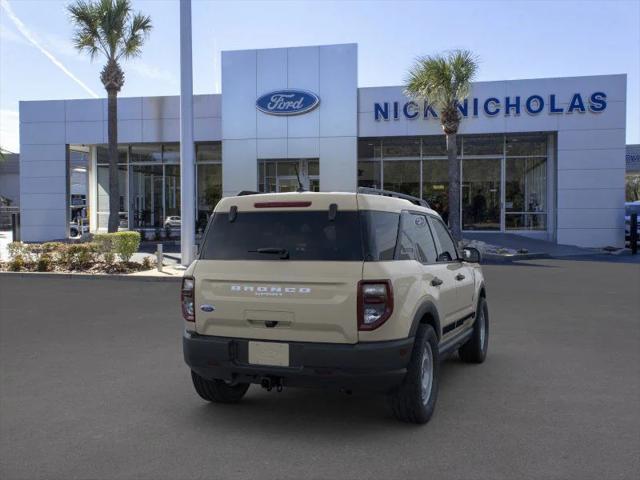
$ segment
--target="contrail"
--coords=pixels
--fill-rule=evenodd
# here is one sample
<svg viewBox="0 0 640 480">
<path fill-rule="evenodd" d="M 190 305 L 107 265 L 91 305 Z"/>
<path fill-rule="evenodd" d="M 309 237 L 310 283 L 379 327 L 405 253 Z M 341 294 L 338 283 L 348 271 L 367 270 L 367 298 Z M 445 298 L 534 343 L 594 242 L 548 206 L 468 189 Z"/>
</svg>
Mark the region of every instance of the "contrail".
<svg viewBox="0 0 640 480">
<path fill-rule="evenodd" d="M 41 45 L 25 24 L 16 16 L 11 7 L 8 0 L 0 0 L 0 4 L 16 27 L 25 38 L 35 47 L 39 50 L 56 66 L 94 98 L 100 98 L 100 96 L 93 91 L 62 64 L 57 58 Z"/>
</svg>

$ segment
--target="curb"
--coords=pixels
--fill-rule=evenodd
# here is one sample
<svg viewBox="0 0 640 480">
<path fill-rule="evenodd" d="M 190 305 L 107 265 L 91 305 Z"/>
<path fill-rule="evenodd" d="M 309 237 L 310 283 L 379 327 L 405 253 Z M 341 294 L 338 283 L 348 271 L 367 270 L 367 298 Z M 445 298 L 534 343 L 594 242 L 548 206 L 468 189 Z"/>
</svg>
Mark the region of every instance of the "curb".
<svg viewBox="0 0 640 480">
<path fill-rule="evenodd" d="M 515 254 L 511 255 L 505 255 L 484 253 L 482 256 L 482 263 L 497 264 L 512 263 L 517 261 L 521 261 L 541 259 L 546 259 L 553 258 L 550 254 L 546 253 Z"/>
<path fill-rule="evenodd" d="M 140 275 L 135 276 L 127 274 L 99 274 L 77 273 L 38 272 L 0 272 L 0 277 L 25 278 L 49 278 L 62 279 L 85 280 L 130 281 L 157 282 L 181 282 L 182 277 L 162 276 Z"/>
</svg>

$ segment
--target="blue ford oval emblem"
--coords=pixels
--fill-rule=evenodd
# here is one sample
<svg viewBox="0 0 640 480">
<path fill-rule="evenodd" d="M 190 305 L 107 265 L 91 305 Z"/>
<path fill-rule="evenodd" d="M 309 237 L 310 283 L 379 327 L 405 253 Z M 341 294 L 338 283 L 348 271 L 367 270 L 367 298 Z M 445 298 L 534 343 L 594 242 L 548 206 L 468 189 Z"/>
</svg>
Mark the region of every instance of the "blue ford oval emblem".
<svg viewBox="0 0 640 480">
<path fill-rule="evenodd" d="M 200 309 L 205 312 L 213 312 L 215 309 L 216 308 L 212 305 L 205 304 L 200 306 Z"/>
<path fill-rule="evenodd" d="M 270 92 L 259 97 L 256 102 L 257 109 L 267 114 L 276 115 L 295 115 L 305 113 L 311 111 L 319 105 L 320 101 L 319 97 L 315 94 L 307 91 L 301 90 L 288 89 Z"/>
</svg>

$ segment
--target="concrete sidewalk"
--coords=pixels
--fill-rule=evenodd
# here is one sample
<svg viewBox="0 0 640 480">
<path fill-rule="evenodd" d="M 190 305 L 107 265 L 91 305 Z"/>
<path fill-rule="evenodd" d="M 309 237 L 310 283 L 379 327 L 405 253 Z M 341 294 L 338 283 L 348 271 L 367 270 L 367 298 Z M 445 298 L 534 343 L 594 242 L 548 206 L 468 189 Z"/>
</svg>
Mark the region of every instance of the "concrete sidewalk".
<svg viewBox="0 0 640 480">
<path fill-rule="evenodd" d="M 549 241 L 534 239 L 514 234 L 495 232 L 486 232 L 470 233 L 468 232 L 464 234 L 464 240 L 474 240 L 482 242 L 492 246 L 518 251 L 525 249 L 530 254 L 537 254 L 553 258 L 567 257 L 585 255 L 592 255 L 602 253 L 602 249 L 588 248 L 566 245 L 560 245 Z"/>
</svg>

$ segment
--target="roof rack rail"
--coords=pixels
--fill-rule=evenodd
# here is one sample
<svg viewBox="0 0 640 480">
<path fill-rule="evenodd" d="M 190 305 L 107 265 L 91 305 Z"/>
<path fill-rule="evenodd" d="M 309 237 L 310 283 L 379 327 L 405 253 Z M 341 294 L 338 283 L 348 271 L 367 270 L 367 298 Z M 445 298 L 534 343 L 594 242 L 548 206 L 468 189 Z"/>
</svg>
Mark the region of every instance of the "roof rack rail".
<svg viewBox="0 0 640 480">
<path fill-rule="evenodd" d="M 428 202 L 420 198 L 409 195 L 387 190 L 367 187 L 358 187 L 358 193 L 367 194 L 378 195 L 398 198 L 407 200 L 414 204 L 418 205 L 423 207 L 430 208 Z"/>
<path fill-rule="evenodd" d="M 255 191 L 243 190 L 236 194 L 238 195 L 235 196 L 240 196 L 255 195 L 260 193 L 256 191 Z"/>
</svg>

